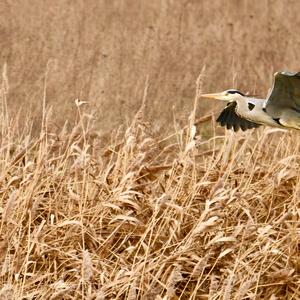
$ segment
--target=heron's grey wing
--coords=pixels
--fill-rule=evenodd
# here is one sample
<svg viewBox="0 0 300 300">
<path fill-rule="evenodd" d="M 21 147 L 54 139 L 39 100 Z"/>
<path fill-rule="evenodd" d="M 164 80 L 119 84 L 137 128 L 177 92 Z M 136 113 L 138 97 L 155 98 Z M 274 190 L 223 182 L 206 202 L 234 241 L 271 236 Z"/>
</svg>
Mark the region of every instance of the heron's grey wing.
<svg viewBox="0 0 300 300">
<path fill-rule="evenodd" d="M 275 77 L 271 91 L 268 96 L 266 104 L 266 110 L 268 114 L 274 118 L 280 118 L 281 114 L 284 109 L 290 109 L 295 110 L 300 112 L 300 72 L 279 72 L 275 74 Z"/>
<path fill-rule="evenodd" d="M 236 109 L 237 103 L 235 102 L 230 102 L 223 110 L 217 119 L 217 122 L 222 126 L 226 126 L 228 130 L 229 129 L 234 129 L 234 131 L 238 131 L 240 128 L 244 131 L 248 129 L 256 128 L 260 126 L 260 124 L 255 123 L 242 118 L 236 113 Z"/>
</svg>

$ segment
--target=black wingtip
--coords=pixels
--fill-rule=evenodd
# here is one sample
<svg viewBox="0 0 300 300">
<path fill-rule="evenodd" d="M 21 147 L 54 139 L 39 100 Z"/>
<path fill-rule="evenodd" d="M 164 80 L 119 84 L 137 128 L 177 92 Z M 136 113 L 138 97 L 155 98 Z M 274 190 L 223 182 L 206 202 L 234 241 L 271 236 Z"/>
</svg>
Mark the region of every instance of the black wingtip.
<svg viewBox="0 0 300 300">
<path fill-rule="evenodd" d="M 242 118 L 236 113 L 236 109 L 237 103 L 235 102 L 230 102 L 223 110 L 220 114 L 216 121 L 222 126 L 226 126 L 227 129 L 232 129 L 236 132 L 240 129 L 243 131 L 250 129 L 259 127 L 261 125 Z"/>
</svg>

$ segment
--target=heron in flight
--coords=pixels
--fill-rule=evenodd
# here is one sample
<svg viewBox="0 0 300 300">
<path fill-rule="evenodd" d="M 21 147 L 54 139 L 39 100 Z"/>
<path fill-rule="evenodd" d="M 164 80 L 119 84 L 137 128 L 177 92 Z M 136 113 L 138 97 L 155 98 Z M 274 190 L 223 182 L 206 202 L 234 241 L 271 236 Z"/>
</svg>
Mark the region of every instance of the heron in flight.
<svg viewBox="0 0 300 300">
<path fill-rule="evenodd" d="M 206 94 L 200 95 L 203 97 L 227 101 L 228 103 L 219 116 L 217 122 L 226 127 L 235 131 L 242 129 L 243 131 L 265 125 L 287 129 L 291 128 L 300 130 L 300 72 L 288 72 L 275 72 L 273 84 L 266 99 L 260 99 L 247 96 L 238 90 L 231 89 L 220 93 Z"/>
</svg>

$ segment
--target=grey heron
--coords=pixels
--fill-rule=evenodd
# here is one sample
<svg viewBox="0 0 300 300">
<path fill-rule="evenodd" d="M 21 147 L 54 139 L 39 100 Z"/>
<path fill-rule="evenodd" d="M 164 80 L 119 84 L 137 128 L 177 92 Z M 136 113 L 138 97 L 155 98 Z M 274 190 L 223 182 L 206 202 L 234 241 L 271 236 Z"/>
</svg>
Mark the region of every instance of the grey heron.
<svg viewBox="0 0 300 300">
<path fill-rule="evenodd" d="M 231 89 L 220 93 L 206 94 L 200 95 L 203 97 L 227 101 L 228 103 L 219 116 L 217 121 L 221 126 L 225 126 L 229 129 L 236 131 L 240 129 L 245 130 L 260 127 L 258 126 L 265 125 L 287 129 L 291 128 L 300 130 L 300 72 L 293 72 L 285 71 L 275 73 L 272 87 L 266 99 L 260 99 L 247 96 L 238 90 Z"/>
</svg>

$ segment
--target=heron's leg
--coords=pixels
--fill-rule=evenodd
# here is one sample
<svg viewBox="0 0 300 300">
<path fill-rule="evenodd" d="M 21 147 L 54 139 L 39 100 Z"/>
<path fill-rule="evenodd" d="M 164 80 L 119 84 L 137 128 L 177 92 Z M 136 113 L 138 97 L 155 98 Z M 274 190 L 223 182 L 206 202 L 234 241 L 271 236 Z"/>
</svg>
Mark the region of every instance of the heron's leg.
<svg viewBox="0 0 300 300">
<path fill-rule="evenodd" d="M 293 128 L 300 129 L 300 113 L 294 110 L 290 109 L 287 109 L 282 112 L 282 116 L 280 118 L 280 123 L 284 126 Z"/>
</svg>

